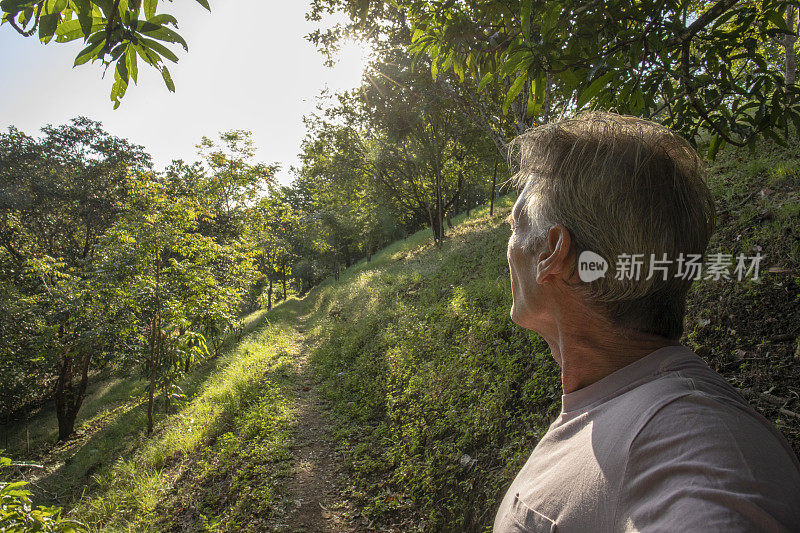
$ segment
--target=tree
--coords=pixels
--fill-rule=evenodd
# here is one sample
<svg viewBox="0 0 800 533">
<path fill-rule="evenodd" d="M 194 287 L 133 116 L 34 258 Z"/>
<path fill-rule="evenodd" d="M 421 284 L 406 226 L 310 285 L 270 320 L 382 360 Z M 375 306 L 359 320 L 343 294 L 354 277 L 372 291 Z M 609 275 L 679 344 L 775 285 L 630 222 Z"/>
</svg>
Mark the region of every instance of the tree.
<svg viewBox="0 0 800 533">
<path fill-rule="evenodd" d="M 60 439 L 66 439 L 73 432 L 75 418 L 82 403 L 88 382 L 88 372 L 93 360 L 101 359 L 113 351 L 120 339 L 116 311 L 96 285 L 99 241 L 119 214 L 118 204 L 126 197 L 125 177 L 129 172 L 147 169 L 150 158 L 138 147 L 107 134 L 97 122 L 78 117 L 69 125 L 43 128 L 43 139 L 34 139 L 13 128 L 0 137 L 0 281 L 10 302 L 0 310 L 0 322 L 9 328 L 0 335 L 3 360 L 3 388 L 14 392 L 11 398 L 32 400 L 43 396 L 53 384 Z M 4 406 L 8 414 L 14 407 L 8 398 Z"/>
<path fill-rule="evenodd" d="M 373 80 L 370 87 L 362 89 L 364 112 L 371 129 L 365 136 L 371 175 L 394 196 L 397 201 L 429 222 L 438 245 L 444 238 L 444 221 L 457 209 L 462 194 L 469 183 L 486 180 L 487 168 L 485 163 L 488 145 L 486 137 L 455 106 L 448 92 L 426 74 L 412 70 L 410 59 L 402 53 L 392 53 L 376 68 L 382 79 Z"/>
<path fill-rule="evenodd" d="M 25 37 L 37 36 L 44 45 L 51 42 L 62 43 L 82 39 L 86 45 L 76 56 L 74 66 L 99 61 L 106 70 L 113 65 L 114 79 L 110 95 L 116 109 L 124 96 L 130 81 L 137 82 L 139 59 L 159 71 L 168 89 L 174 92 L 175 88 L 165 61 L 177 62 L 178 58 L 170 48 L 161 43 L 179 44 L 183 49 L 188 51 L 188 43 L 172 28 L 177 28 L 177 20 L 170 14 L 156 14 L 159 0 L 1 0 L 2 23 L 8 23 L 16 32 Z M 210 11 L 208 0 L 196 0 L 205 8 Z"/>
<path fill-rule="evenodd" d="M 298 214 L 287 201 L 285 197 L 285 189 L 272 186 L 269 190 L 269 194 L 261 199 L 256 207 L 254 219 L 257 238 L 256 248 L 258 268 L 268 286 L 267 295 L 267 308 L 271 309 L 274 301 L 273 297 L 274 285 L 279 282 L 282 284 L 284 300 L 287 296 L 286 280 L 288 276 L 292 275 L 292 265 L 297 257 L 296 250 L 296 244 L 300 222 Z"/>
<path fill-rule="evenodd" d="M 191 361 L 205 351 L 205 333 L 209 333 L 209 324 L 230 323 L 231 313 L 241 296 L 240 287 L 220 283 L 215 271 L 219 262 L 227 262 L 231 250 L 197 231 L 202 205 L 194 198 L 178 194 L 162 181 L 149 173 L 129 178 L 130 194 L 121 215 L 104 240 L 104 269 L 121 289 L 118 294 L 135 313 L 140 331 L 141 361 L 149 378 L 148 399 L 148 432 L 152 432 L 154 424 L 154 403 L 157 390 L 161 387 L 164 397 L 165 411 L 168 411 L 175 381 L 189 369 Z"/>
<path fill-rule="evenodd" d="M 513 112 L 517 127 L 543 122 L 563 113 L 571 114 L 591 106 L 657 119 L 693 140 L 699 132 L 712 135 L 709 152 L 712 156 L 725 142 L 739 146 L 750 144 L 761 134 L 782 142 L 792 121 L 800 127 L 800 91 L 795 83 L 785 83 L 783 62 L 772 61 L 762 44 L 792 33 L 785 16 L 791 1 L 770 0 L 762 2 L 719 0 L 715 2 L 649 1 L 632 3 L 623 1 L 598 2 L 538 0 L 486 1 L 412 0 L 393 3 L 317 0 L 312 7 L 312 15 L 328 10 L 349 10 L 354 28 L 360 26 L 367 32 L 382 24 L 407 26 L 412 36 L 409 51 L 430 59 L 430 72 L 435 78 L 449 71 L 458 79 L 467 95 L 476 84 L 479 90 L 502 91 L 502 114 Z M 345 32 L 341 29 L 311 37 L 324 48 Z"/>
</svg>

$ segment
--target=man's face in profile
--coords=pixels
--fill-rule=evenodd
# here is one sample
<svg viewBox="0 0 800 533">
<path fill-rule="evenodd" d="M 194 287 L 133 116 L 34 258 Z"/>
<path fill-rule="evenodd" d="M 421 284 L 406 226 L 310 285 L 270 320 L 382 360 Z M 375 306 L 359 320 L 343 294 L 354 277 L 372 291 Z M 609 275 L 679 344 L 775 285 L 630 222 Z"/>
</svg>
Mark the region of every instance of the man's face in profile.
<svg viewBox="0 0 800 533">
<path fill-rule="evenodd" d="M 512 232 L 508 245 L 507 257 L 509 265 L 512 291 L 512 306 L 510 314 L 512 320 L 517 324 L 528 329 L 536 330 L 536 314 L 534 310 L 539 290 L 536 280 L 536 266 L 534 260 L 534 255 L 525 251 L 525 240 L 528 236 L 531 229 L 529 220 L 524 208 L 529 194 L 527 187 L 520 194 L 508 219 L 511 226 Z"/>
</svg>

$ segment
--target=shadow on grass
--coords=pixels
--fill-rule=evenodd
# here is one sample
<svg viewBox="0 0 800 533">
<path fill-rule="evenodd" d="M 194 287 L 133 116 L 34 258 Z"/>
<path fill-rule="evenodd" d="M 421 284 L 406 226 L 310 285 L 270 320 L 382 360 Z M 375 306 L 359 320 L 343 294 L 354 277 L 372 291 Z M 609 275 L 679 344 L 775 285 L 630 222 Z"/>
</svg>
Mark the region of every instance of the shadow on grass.
<svg viewBox="0 0 800 533">
<path fill-rule="evenodd" d="M 96 384 L 95 393 L 89 397 L 81 411 L 82 422 L 76 437 L 64 443 L 56 443 L 47 453 L 44 470 L 30 473 L 31 486 L 36 504 L 54 504 L 70 506 L 83 496 L 91 496 L 98 488 L 93 476 L 113 466 L 117 461 L 131 459 L 139 448 L 150 438 L 157 436 L 165 420 L 180 413 L 185 406 L 200 393 L 211 376 L 231 362 L 231 352 L 240 344 L 263 329 L 268 324 L 268 312 L 258 311 L 245 318 L 241 335 L 228 335 L 224 340 L 219 356 L 210 358 L 195 367 L 179 384 L 186 398 L 173 404 L 170 416 L 164 413 L 164 399 L 162 393 L 155 398 L 155 419 L 156 431 L 151 437 L 146 436 L 147 414 L 146 396 L 148 383 L 143 377 L 121 378 Z M 52 417 L 52 429 L 45 428 L 40 436 L 54 441 L 57 433 L 54 414 L 50 412 L 42 415 Z M 22 445 L 24 450 L 24 425 L 22 431 Z M 286 311 L 296 312 L 291 305 Z"/>
</svg>

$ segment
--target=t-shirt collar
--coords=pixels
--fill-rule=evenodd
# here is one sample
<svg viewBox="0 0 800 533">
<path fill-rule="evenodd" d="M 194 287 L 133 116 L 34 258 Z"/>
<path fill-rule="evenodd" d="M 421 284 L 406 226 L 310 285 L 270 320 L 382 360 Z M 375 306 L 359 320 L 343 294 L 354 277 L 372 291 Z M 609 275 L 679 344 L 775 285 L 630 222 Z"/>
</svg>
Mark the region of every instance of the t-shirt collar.
<svg viewBox="0 0 800 533">
<path fill-rule="evenodd" d="M 612 395 L 621 389 L 642 379 L 662 372 L 675 361 L 689 357 L 698 357 L 688 348 L 681 345 L 670 345 L 658 349 L 592 384 L 567 394 L 562 394 L 562 412 L 568 412 L 581 409 Z"/>
</svg>

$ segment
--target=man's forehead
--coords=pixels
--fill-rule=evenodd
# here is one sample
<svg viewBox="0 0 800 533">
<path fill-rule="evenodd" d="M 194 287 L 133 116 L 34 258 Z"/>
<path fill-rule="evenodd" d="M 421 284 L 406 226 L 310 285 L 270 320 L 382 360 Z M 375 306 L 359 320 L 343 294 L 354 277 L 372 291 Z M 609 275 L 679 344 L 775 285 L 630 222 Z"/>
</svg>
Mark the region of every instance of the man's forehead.
<svg viewBox="0 0 800 533">
<path fill-rule="evenodd" d="M 527 204 L 530 192 L 530 183 L 528 183 L 519 193 L 518 197 L 512 209 L 512 215 L 514 219 L 518 219 L 525 211 L 526 205 Z"/>
</svg>

